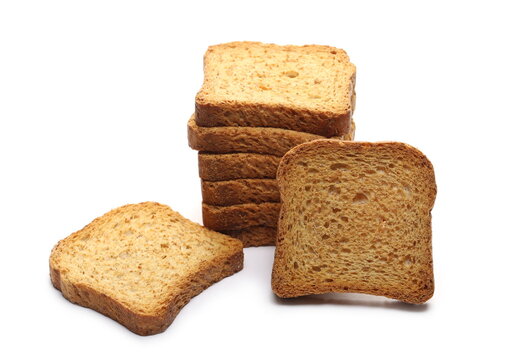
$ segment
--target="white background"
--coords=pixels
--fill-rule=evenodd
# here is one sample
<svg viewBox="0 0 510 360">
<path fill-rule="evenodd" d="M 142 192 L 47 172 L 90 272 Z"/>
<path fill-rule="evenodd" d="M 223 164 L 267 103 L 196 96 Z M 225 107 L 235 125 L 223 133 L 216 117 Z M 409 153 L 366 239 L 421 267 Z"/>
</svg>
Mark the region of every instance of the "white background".
<svg viewBox="0 0 510 360">
<path fill-rule="evenodd" d="M 201 3 L 160 1 L 1 1 L 0 5 L 0 258 L 1 289 L 0 358 L 18 357 L 158 359 L 215 358 L 358 358 L 427 359 L 443 357 L 464 358 L 509 358 L 509 212 L 508 137 L 510 116 L 509 25 L 507 2 L 410 2 L 270 1 L 237 2 L 212 1 Z M 107 211 L 123 204 L 151 200 L 163 202 L 193 220 L 201 223 L 201 202 L 196 153 L 187 147 L 186 123 L 194 108 L 194 97 L 202 82 L 202 57 L 208 45 L 235 40 L 254 40 L 284 44 L 326 44 L 346 49 L 357 68 L 357 140 L 400 140 L 420 148 L 434 163 L 439 192 L 433 214 L 433 239 L 436 293 L 426 306 L 411 306 L 378 297 L 355 295 L 328 295 L 281 302 L 272 295 L 270 284 L 273 247 L 246 249 L 245 270 L 207 289 L 188 304 L 165 333 L 148 337 L 138 337 L 108 318 L 68 302 L 49 284 L 48 259 L 53 244 Z"/>
</svg>

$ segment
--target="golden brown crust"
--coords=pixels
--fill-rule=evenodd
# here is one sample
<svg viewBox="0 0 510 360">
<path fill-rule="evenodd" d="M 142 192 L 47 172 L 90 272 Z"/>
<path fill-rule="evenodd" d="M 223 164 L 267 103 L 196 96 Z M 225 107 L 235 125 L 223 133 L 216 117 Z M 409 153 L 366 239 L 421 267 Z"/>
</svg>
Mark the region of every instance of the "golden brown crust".
<svg viewBox="0 0 510 360">
<path fill-rule="evenodd" d="M 254 204 L 252 203 L 227 206 L 215 206 L 204 204 L 202 205 L 203 221 L 205 227 L 217 231 L 222 231 L 239 230 L 250 227 L 259 226 L 276 227 L 280 208 L 280 203 L 269 203 Z"/>
<path fill-rule="evenodd" d="M 254 227 L 246 228 L 246 229 L 226 231 L 221 232 L 225 234 L 238 239 L 242 241 L 245 247 L 252 247 L 274 245 L 276 237 L 276 228 L 272 227 L 260 226 L 256 226 Z"/>
<path fill-rule="evenodd" d="M 217 153 L 255 153 L 282 156 L 293 147 L 302 143 L 316 139 L 322 138 L 321 136 L 303 132 L 276 128 L 230 126 L 216 127 L 202 127 L 197 125 L 195 121 L 195 115 L 193 115 L 188 122 L 188 142 L 190 147 L 196 150 Z M 341 138 L 342 139 L 348 140 L 353 138 L 354 127 L 349 125 L 349 127 Z"/>
<path fill-rule="evenodd" d="M 431 298 L 433 294 L 433 288 L 427 292 L 414 294 L 404 291 L 390 291 L 382 290 L 378 287 L 368 288 L 365 286 L 361 287 L 353 286 L 352 285 L 345 289 L 336 285 L 317 284 L 312 286 L 305 284 L 294 283 L 290 284 L 275 278 L 275 283 L 272 288 L 273 292 L 280 298 L 292 298 L 309 295 L 317 295 L 331 293 L 357 293 L 381 296 L 394 299 L 411 304 L 423 304 Z"/>
<path fill-rule="evenodd" d="M 357 292 L 384 296 L 411 303 L 423 303 L 432 297 L 434 290 L 434 279 L 433 274 L 430 212 L 433 206 L 437 192 L 432 164 L 420 151 L 406 144 L 394 142 L 371 143 L 365 142 L 344 142 L 332 140 L 317 140 L 296 147 L 290 151 L 282 158 L 277 173 L 277 179 L 281 192 L 282 204 L 276 244 L 275 259 L 272 277 L 272 287 L 275 294 L 280 297 L 295 297 L 310 294 L 319 294 L 331 292 Z M 408 286 L 399 285 L 405 275 L 402 272 L 401 279 L 390 286 L 375 282 L 370 283 L 371 275 L 380 278 L 380 274 L 366 275 L 364 282 L 358 282 L 351 280 L 346 276 L 340 280 L 319 275 L 321 268 L 317 267 L 317 279 L 313 284 L 298 277 L 289 274 L 289 265 L 285 261 L 286 254 L 296 245 L 287 238 L 287 232 L 292 224 L 287 223 L 288 214 L 295 213 L 301 201 L 296 201 L 297 194 L 291 192 L 290 188 L 292 183 L 297 181 L 290 172 L 297 166 L 307 166 L 311 160 L 309 156 L 320 154 L 330 154 L 330 158 L 337 159 L 340 153 L 344 155 L 344 150 L 348 150 L 350 154 L 362 154 L 373 149 L 372 154 L 383 152 L 391 154 L 390 158 L 411 159 L 408 165 L 408 171 L 414 171 L 418 174 L 425 190 L 420 218 L 416 219 L 422 228 L 420 237 L 409 240 L 411 244 L 406 243 L 402 246 L 413 248 L 413 240 L 422 242 L 419 252 L 409 253 L 413 263 L 418 257 L 415 282 L 411 283 L 410 277 Z M 350 248 L 343 259 L 348 258 L 350 266 L 345 271 L 356 264 L 356 258 L 349 258 Z M 314 176 L 319 181 L 328 181 L 320 171 Z M 334 244 L 339 244 L 337 249 L 342 249 L 344 239 L 335 239 Z M 356 220 L 349 218 L 349 227 L 355 226 Z M 331 260 L 319 259 L 318 264 L 327 263 Z M 371 229 L 371 224 L 365 223 L 363 228 Z M 301 242 L 307 233 L 301 233 Z M 337 190 L 333 187 L 333 197 Z M 408 260 L 401 260 L 404 265 Z M 346 166 L 343 162 L 338 166 Z M 333 211 L 345 211 L 337 209 Z M 362 222 L 368 220 L 358 220 Z"/>
<path fill-rule="evenodd" d="M 156 203 L 147 202 L 139 204 L 127 205 L 117 208 L 102 216 L 97 218 L 81 230 L 77 231 L 58 243 L 53 249 L 50 258 L 50 276 L 52 283 L 56 289 L 60 290 L 65 298 L 76 304 L 93 309 L 117 321 L 135 333 L 141 335 L 150 335 L 160 333 L 168 327 L 184 305 L 193 297 L 214 283 L 242 269 L 243 263 L 243 247 L 241 242 L 210 231 L 202 228 L 197 224 L 193 223 L 174 212 L 167 206 Z M 110 296 L 80 280 L 76 275 L 70 276 L 69 265 L 62 265 L 62 257 L 65 249 L 82 237 L 88 238 L 91 230 L 98 228 L 113 219 L 118 219 L 122 222 L 122 215 L 128 210 L 136 213 L 136 209 L 151 209 L 155 212 L 163 212 L 171 214 L 173 221 L 184 221 L 194 227 L 203 229 L 204 234 L 209 234 L 219 241 L 228 240 L 229 246 L 223 249 L 221 253 L 209 256 L 184 278 L 175 284 L 175 292 L 167 295 L 156 311 L 151 310 L 146 313 L 138 311 L 128 303 Z"/>
<path fill-rule="evenodd" d="M 207 153 L 199 152 L 198 159 L 199 171 L 200 179 L 208 181 L 219 181 L 239 179 L 275 179 L 278 166 L 280 160 L 279 156 L 252 153 L 242 153 L 220 154 Z"/>
<path fill-rule="evenodd" d="M 203 202 L 210 205 L 224 206 L 248 203 L 279 202 L 279 192 L 277 183 L 275 179 L 235 179 L 237 180 L 215 181 L 201 181 Z"/>
</svg>

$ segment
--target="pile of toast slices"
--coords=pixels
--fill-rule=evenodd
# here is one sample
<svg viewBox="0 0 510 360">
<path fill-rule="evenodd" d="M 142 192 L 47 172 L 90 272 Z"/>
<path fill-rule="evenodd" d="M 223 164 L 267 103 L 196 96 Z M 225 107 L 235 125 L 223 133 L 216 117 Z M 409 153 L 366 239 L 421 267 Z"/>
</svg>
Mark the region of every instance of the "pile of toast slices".
<svg viewBox="0 0 510 360">
<path fill-rule="evenodd" d="M 196 98 L 196 109 L 188 124 L 188 144 L 198 152 L 203 199 L 203 226 L 187 220 L 167 206 L 150 202 L 122 206 L 107 213 L 57 244 L 50 255 L 50 272 L 52 283 L 69 301 L 100 311 L 141 336 L 164 331 L 188 301 L 212 284 L 243 269 L 243 247 L 266 245 L 276 245 L 271 282 L 274 295 L 285 298 L 333 292 L 351 292 L 378 295 L 419 305 L 432 297 L 434 290 L 432 251 L 431 211 L 436 197 L 435 175 L 431 162 L 416 148 L 400 142 L 355 142 L 352 118 L 355 102 L 355 68 L 343 50 L 325 46 L 282 46 L 249 42 L 235 42 L 210 47 L 206 52 L 204 83 Z"/>
<path fill-rule="evenodd" d="M 282 156 L 294 146 L 316 139 L 329 138 L 353 140 L 354 128 L 352 120 L 355 98 L 355 80 L 356 70 L 344 50 L 326 46 L 285 46 L 248 42 L 236 42 L 209 47 L 204 58 L 204 83 L 196 97 L 196 111 L 187 124 L 189 145 L 199 152 L 199 173 L 201 178 L 203 203 L 202 208 L 204 226 L 240 239 L 245 246 L 274 245 L 280 207 L 280 196 L 276 179 L 276 170 Z"/>
</svg>

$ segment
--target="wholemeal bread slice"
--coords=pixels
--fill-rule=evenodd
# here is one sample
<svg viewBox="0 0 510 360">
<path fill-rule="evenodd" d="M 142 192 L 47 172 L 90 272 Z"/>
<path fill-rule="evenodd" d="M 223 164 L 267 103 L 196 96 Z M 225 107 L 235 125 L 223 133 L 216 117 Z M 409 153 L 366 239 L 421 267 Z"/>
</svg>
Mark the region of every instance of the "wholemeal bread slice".
<svg viewBox="0 0 510 360">
<path fill-rule="evenodd" d="M 63 296 L 72 302 L 95 310 L 117 321 L 135 333 L 141 335 L 150 335 L 164 331 L 171 323 L 182 307 L 193 297 L 214 283 L 242 269 L 243 263 L 242 243 L 238 240 L 212 231 L 188 220 L 167 206 L 156 203 L 146 202 L 117 208 L 96 219 L 81 230 L 60 241 L 54 248 L 50 257 L 50 274 L 53 285 L 62 292 Z"/>
<path fill-rule="evenodd" d="M 251 227 L 257 226 L 276 227 L 278 220 L 278 216 L 280 208 L 280 203 L 275 203 L 267 202 L 256 204 L 252 203 L 227 206 L 215 206 L 206 204 L 202 204 L 203 222 L 206 227 L 216 231 L 221 231 L 240 230 Z"/>
<path fill-rule="evenodd" d="M 275 179 L 238 179 L 234 180 L 216 181 L 214 182 L 202 180 L 202 194 L 203 202 L 210 205 L 224 206 L 248 203 L 279 202 L 279 192 L 277 183 Z"/>
<path fill-rule="evenodd" d="M 298 146 L 285 155 L 280 164 L 277 176 L 282 202 L 272 279 L 273 292 L 280 297 L 291 297 L 332 292 L 356 292 L 380 295 L 411 303 L 423 303 L 433 295 L 434 288 L 431 239 L 431 210 L 435 201 L 436 189 L 433 167 L 427 158 L 415 148 L 405 144 L 393 142 L 384 143 L 346 142 L 330 140 L 318 140 Z"/>
<path fill-rule="evenodd" d="M 282 156 L 289 150 L 295 146 L 308 141 L 323 138 L 321 136 L 303 132 L 275 128 L 253 127 L 237 127 L 233 126 L 215 127 L 203 127 L 196 124 L 194 114 L 188 122 L 188 142 L 190 147 L 196 150 L 217 153 L 229 153 L 242 152 L 266 154 Z M 338 138 L 344 140 L 349 140 L 353 139 L 355 129 L 353 125 L 347 133 Z"/>
<path fill-rule="evenodd" d="M 238 239 L 244 244 L 244 247 L 252 247 L 261 246 L 274 245 L 276 237 L 277 232 L 275 227 L 259 226 L 255 226 L 253 227 L 247 228 L 239 230 L 221 231 L 225 234 Z"/>
<path fill-rule="evenodd" d="M 197 124 L 201 126 L 241 126 L 282 128 L 301 131 L 329 137 L 346 134 L 349 130 L 354 103 L 356 70 L 344 51 L 333 47 L 316 45 L 296 46 L 282 46 L 252 42 L 234 42 L 209 47 L 204 57 L 204 83 L 196 98 Z"/>
<path fill-rule="evenodd" d="M 202 180 L 209 181 L 218 181 L 240 179 L 275 179 L 279 162 L 281 158 L 280 156 L 251 153 L 241 153 L 219 154 L 199 152 L 198 159 L 199 175 Z"/>
</svg>

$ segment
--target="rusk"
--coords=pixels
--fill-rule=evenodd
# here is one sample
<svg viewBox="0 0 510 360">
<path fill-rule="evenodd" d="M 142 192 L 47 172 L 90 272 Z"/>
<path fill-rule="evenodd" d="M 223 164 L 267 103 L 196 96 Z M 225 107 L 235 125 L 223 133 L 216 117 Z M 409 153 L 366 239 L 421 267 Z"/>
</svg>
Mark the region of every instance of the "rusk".
<svg viewBox="0 0 510 360">
<path fill-rule="evenodd" d="M 282 156 L 289 150 L 297 145 L 309 141 L 322 138 L 322 136 L 296 131 L 276 128 L 228 126 L 212 127 L 206 127 L 198 126 L 195 121 L 195 116 L 193 115 L 188 122 L 188 143 L 191 148 L 200 151 L 219 153 L 233 153 L 237 152 L 266 154 L 273 155 Z M 340 139 L 349 140 L 353 138 L 354 130 L 353 125 L 346 134 L 339 137 Z"/>
<path fill-rule="evenodd" d="M 317 45 L 293 46 L 283 46 L 253 42 L 233 42 L 209 47 L 204 57 L 204 84 L 196 97 L 197 124 L 201 126 L 239 126 L 285 128 L 329 137 L 348 134 L 354 107 L 356 70 L 344 51 L 333 47 Z"/>
<path fill-rule="evenodd" d="M 243 245 L 239 240 L 207 229 L 186 219 L 167 206 L 151 202 L 122 206 L 107 213 L 58 243 L 52 251 L 50 258 L 50 274 L 52 283 L 69 301 L 95 310 L 117 321 L 136 334 L 149 335 L 164 331 L 172 322 L 183 306 L 193 297 L 214 283 L 243 269 Z"/>
<path fill-rule="evenodd" d="M 411 303 L 424 303 L 434 294 L 431 234 L 431 211 L 436 197 L 436 185 L 432 164 L 420 151 L 406 144 L 393 142 L 382 143 L 346 142 L 331 140 L 318 140 L 295 147 L 283 157 L 278 170 L 277 178 L 281 194 L 282 207 L 279 222 L 272 282 L 273 291 L 280 297 L 291 297 L 332 292 L 356 292 L 380 295 Z"/>
</svg>

